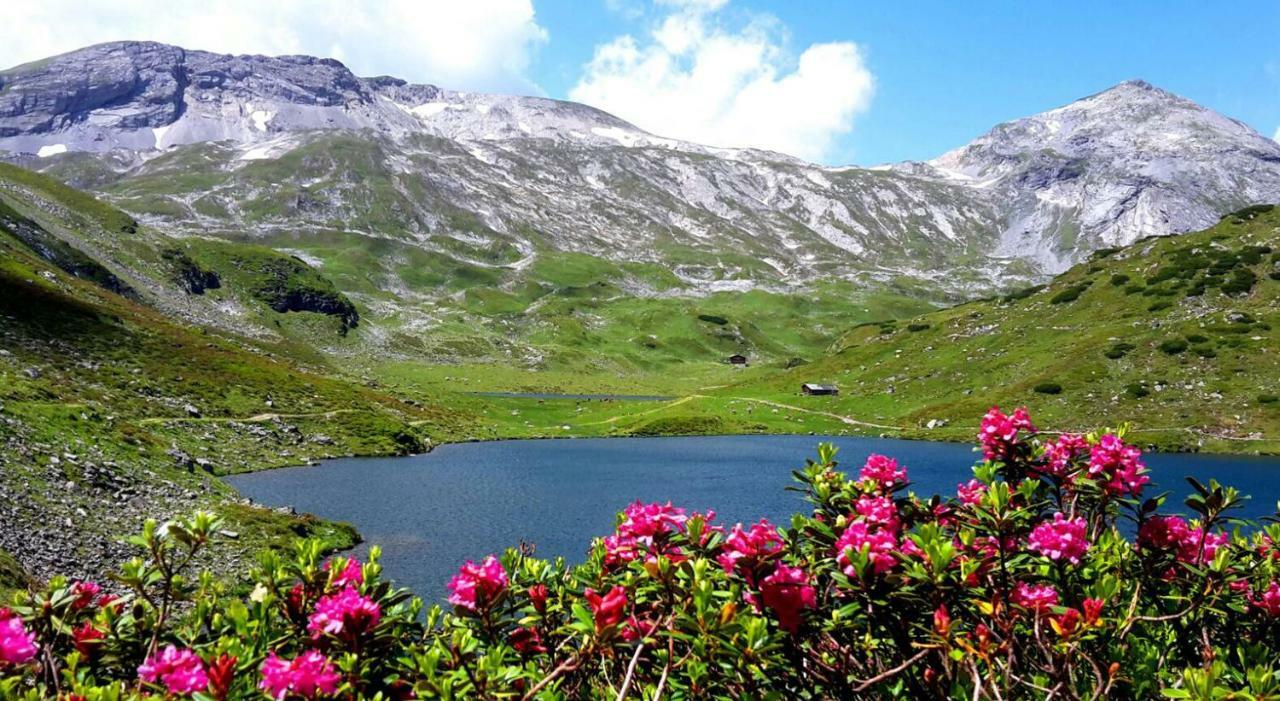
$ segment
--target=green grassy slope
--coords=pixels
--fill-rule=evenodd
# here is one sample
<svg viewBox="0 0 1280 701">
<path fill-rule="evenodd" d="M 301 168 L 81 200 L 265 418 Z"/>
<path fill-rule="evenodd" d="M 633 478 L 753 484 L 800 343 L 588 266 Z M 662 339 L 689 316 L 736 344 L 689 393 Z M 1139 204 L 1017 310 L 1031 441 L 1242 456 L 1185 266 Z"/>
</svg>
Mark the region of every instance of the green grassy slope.
<svg viewBox="0 0 1280 701">
<path fill-rule="evenodd" d="M 905 321 L 862 325 L 845 334 L 833 354 L 807 366 L 752 381 L 726 391 L 768 397 L 870 421 L 903 427 L 907 436 L 969 438 L 978 419 L 991 404 L 1035 406 L 1037 418 L 1046 425 L 1069 430 L 1133 420 L 1140 439 L 1170 449 L 1197 449 L 1234 452 L 1280 450 L 1280 344 L 1273 326 L 1280 323 L 1280 210 L 1262 205 L 1228 216 L 1209 230 L 1176 237 L 1143 241 L 1119 251 L 1102 251 L 1040 289 L 961 305 Z M 800 398 L 797 387 L 804 381 L 838 382 L 843 393 L 837 398 Z M 945 428 L 925 429 L 929 420 L 948 420 Z"/>
<path fill-rule="evenodd" d="M 54 263 L 13 232 L 15 218 L 0 218 L 0 455 L 0 479 L 14 498 L 3 515 L 40 532 L 41 549 L 75 551 L 91 561 L 148 517 L 163 517 L 197 508 L 214 508 L 226 516 L 228 529 L 237 533 L 228 557 L 274 546 L 300 534 L 317 535 L 336 547 L 350 545 L 356 535 L 346 526 L 244 506 L 214 475 L 310 461 L 328 455 L 401 453 L 424 450 L 430 439 L 465 437 L 475 418 L 428 395 L 395 396 L 315 367 L 310 371 L 242 339 L 183 324 L 165 312 L 108 290 L 91 277 L 79 278 Z"/>
<path fill-rule="evenodd" d="M 618 262 L 602 256 L 556 250 L 548 235 L 525 224 L 511 232 L 493 230 L 480 216 L 453 206 L 435 178 L 408 177 L 388 164 L 387 143 L 349 134 L 311 134 L 281 157 L 243 161 L 224 143 L 178 147 L 105 181 L 83 158 L 65 155 L 41 163 L 51 174 L 87 184 L 117 205 L 170 232 L 181 233 L 193 248 L 210 248 L 212 238 L 302 257 L 359 307 L 362 330 L 337 341 L 293 318 L 263 318 L 268 330 L 302 346 L 321 347 L 352 357 L 394 357 L 431 363 L 496 363 L 534 370 L 613 375 L 654 373 L 691 363 L 713 363 L 738 350 L 772 362 L 819 356 L 845 327 L 870 319 L 922 313 L 945 301 L 936 287 L 921 281 L 846 280 L 823 274 L 807 289 L 784 289 L 760 244 L 747 236 L 712 250 L 680 244 L 661 234 L 644 261 Z M 730 273 L 759 282 L 756 292 L 703 294 L 706 284 L 727 279 Z M 834 248 L 812 264 L 828 273 L 842 255 Z M 411 161 L 412 171 L 439 171 L 440 163 L 425 157 Z M 462 160 L 470 157 L 454 144 L 431 145 Z M 216 257 L 217 251 L 192 250 L 191 258 Z M 688 204 L 663 200 L 675 212 Z M 536 169 L 518 172 L 536 181 Z M 598 215 L 607 220 L 618 213 L 603 211 Z"/>
</svg>

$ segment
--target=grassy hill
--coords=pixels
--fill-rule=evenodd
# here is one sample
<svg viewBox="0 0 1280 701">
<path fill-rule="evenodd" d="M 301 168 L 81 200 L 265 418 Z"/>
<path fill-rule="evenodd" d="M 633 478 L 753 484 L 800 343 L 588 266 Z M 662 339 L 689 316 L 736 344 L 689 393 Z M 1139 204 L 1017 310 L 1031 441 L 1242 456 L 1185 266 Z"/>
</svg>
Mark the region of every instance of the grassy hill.
<svg viewBox="0 0 1280 701">
<path fill-rule="evenodd" d="M 807 407 L 901 427 L 908 436 L 967 438 L 989 405 L 1031 404 L 1044 425 L 1067 429 L 1132 420 L 1141 440 L 1167 448 L 1236 452 L 1280 450 L 1280 342 L 1273 327 L 1280 324 L 1280 210 L 1259 205 L 1230 215 L 1209 230 L 1175 237 L 1146 240 L 1120 250 L 1103 250 L 1043 287 L 961 305 L 906 320 L 863 324 L 846 333 L 829 355 L 809 365 L 751 380 L 731 392 L 782 399 Z M 800 382 L 838 382 L 842 395 L 835 398 L 799 398 Z M 926 429 L 930 421 L 949 423 L 941 428 Z"/>
<path fill-rule="evenodd" d="M 9 169 L 0 171 L 0 445 L 0 486 L 6 497 L 0 508 L 0 551 L 9 551 L 37 577 L 58 566 L 79 576 L 100 576 L 94 569 L 122 551 L 118 538 L 137 530 L 140 520 L 210 507 L 221 512 L 237 538 L 223 556 L 234 569 L 247 553 L 307 533 L 324 537 L 334 546 L 349 545 L 355 536 L 348 527 L 247 506 L 214 475 L 315 460 L 326 455 L 400 453 L 423 450 L 430 440 L 465 436 L 474 420 L 467 412 L 425 395 L 393 395 L 340 375 L 321 359 L 303 366 L 289 356 L 289 344 L 249 338 L 186 323 L 171 310 L 188 298 L 159 295 L 176 277 L 139 275 L 139 270 L 173 271 L 165 250 L 188 250 L 100 202 L 83 203 L 44 179 Z M 280 278 L 297 287 L 331 292 L 313 271 L 277 253 L 218 242 L 219 259 L 194 246 L 200 265 L 213 259 L 233 292 L 243 279 L 264 285 L 258 263 L 286 266 Z M 317 312 L 277 312 L 262 301 L 262 315 L 314 317 L 329 336 L 340 338 L 332 316 Z"/>
</svg>

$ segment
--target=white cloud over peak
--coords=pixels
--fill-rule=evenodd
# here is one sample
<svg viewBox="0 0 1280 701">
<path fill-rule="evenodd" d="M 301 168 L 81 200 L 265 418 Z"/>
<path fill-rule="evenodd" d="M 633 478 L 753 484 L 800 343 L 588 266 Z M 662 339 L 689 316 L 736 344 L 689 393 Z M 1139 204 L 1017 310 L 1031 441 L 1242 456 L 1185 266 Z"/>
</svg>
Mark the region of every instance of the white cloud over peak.
<svg viewBox="0 0 1280 701">
<path fill-rule="evenodd" d="M 176 0 L 9 0 L 0 29 L 0 69 L 92 44 L 125 39 L 152 40 L 223 53 L 304 54 L 340 59 L 359 75 L 390 74 L 416 82 L 429 82 L 452 88 L 481 91 L 542 92 L 526 75 L 533 54 L 547 39 L 547 32 L 536 22 L 532 0 L 219 0 L 212 2 Z"/>
<path fill-rule="evenodd" d="M 570 99 L 599 107 L 656 134 L 719 146 L 766 148 L 819 162 L 832 154 L 838 139 L 852 131 L 854 118 L 869 107 L 875 83 L 856 44 L 849 42 L 812 44 L 794 57 L 787 49 L 787 32 L 773 17 L 757 16 L 732 28 L 721 14 L 728 0 L 656 0 L 666 13 L 641 39 L 625 34 L 597 47 L 576 85 L 569 92 Z"/>
<path fill-rule="evenodd" d="M 1280 128 L 1277 128 L 1276 132 L 1273 135 L 1272 139 L 1280 143 Z"/>
</svg>

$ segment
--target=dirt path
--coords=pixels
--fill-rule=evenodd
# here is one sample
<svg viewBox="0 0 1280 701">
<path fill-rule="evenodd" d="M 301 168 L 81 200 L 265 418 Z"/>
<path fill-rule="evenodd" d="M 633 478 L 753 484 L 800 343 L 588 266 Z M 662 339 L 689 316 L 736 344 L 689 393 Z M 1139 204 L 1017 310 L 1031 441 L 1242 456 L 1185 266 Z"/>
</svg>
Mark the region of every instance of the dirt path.
<svg viewBox="0 0 1280 701">
<path fill-rule="evenodd" d="M 726 399 L 749 402 L 797 412 L 823 416 L 837 420 L 847 425 L 897 431 L 905 430 L 901 427 L 865 421 L 839 414 L 810 409 L 793 405 L 762 399 L 737 396 L 725 397 Z M 694 394 L 686 396 L 657 408 L 635 413 L 615 416 L 603 420 L 580 424 L 585 426 L 590 425 L 612 424 L 622 419 L 628 419 L 655 413 L 698 399 L 708 399 L 710 395 Z"/>
<path fill-rule="evenodd" d="M 849 425 L 900 431 L 905 430 L 901 427 L 876 423 L 861 420 L 835 413 L 815 410 L 769 400 L 746 397 L 734 396 L 727 399 L 751 402 L 793 411 L 823 416 L 835 419 Z"/>
<path fill-rule="evenodd" d="M 640 412 L 613 416 L 609 418 L 597 421 L 583 423 L 579 425 L 588 426 L 615 423 L 624 418 L 632 418 L 651 414 L 686 403 L 695 399 L 706 398 L 706 395 L 695 394 L 689 395 L 665 404 L 656 408 Z"/>
<path fill-rule="evenodd" d="M 280 419 L 313 418 L 318 417 L 331 418 L 341 414 L 356 413 L 360 410 L 352 409 L 339 409 L 325 412 L 303 413 L 264 413 L 246 417 L 153 417 L 139 420 L 138 424 L 153 424 L 174 422 L 193 423 L 260 423 Z"/>
</svg>

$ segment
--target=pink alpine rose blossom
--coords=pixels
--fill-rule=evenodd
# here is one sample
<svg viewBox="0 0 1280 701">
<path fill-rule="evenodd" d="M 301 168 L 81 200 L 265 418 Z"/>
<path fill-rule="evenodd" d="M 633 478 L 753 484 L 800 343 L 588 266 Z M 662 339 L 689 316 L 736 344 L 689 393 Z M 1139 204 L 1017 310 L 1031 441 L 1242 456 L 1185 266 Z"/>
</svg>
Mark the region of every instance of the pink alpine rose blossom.
<svg viewBox="0 0 1280 701">
<path fill-rule="evenodd" d="M 1113 434 L 1105 434 L 1091 450 L 1088 472 L 1091 477 L 1103 482 L 1108 492 L 1114 495 L 1129 494 L 1136 497 L 1141 493 L 1143 486 L 1149 482 L 1144 463 L 1140 461 L 1141 452 L 1138 448 L 1126 444 L 1118 437 Z"/>
<path fill-rule="evenodd" d="M 852 562 L 852 556 L 865 548 L 875 573 L 881 574 L 893 568 L 896 562 L 893 552 L 897 547 L 897 541 L 891 533 L 884 531 L 871 531 L 865 522 L 855 521 L 847 527 L 835 544 L 837 561 L 847 576 L 856 578 L 857 574 Z"/>
<path fill-rule="evenodd" d="M 152 655 L 138 668 L 138 675 L 141 680 L 155 684 L 163 684 L 171 694 L 190 694 L 205 690 L 208 686 L 208 679 L 202 659 L 192 650 L 169 645 L 161 651 Z"/>
<path fill-rule="evenodd" d="M 862 495 L 855 504 L 855 511 L 868 522 L 896 532 L 900 526 L 896 504 L 892 498 L 885 496 L 876 496 Z"/>
<path fill-rule="evenodd" d="M 96 582 L 82 581 L 76 581 L 72 587 L 72 593 L 76 597 L 71 605 L 73 610 L 81 610 L 93 604 L 95 599 L 98 598 L 101 592 L 101 588 Z"/>
<path fill-rule="evenodd" d="M 314 612 L 309 619 L 308 628 L 315 640 L 327 634 L 348 637 L 356 637 L 376 627 L 381 619 L 381 610 L 377 603 L 371 599 L 362 595 L 353 586 L 348 585 L 342 592 L 322 597 L 317 601 Z"/>
<path fill-rule="evenodd" d="M 529 655 L 545 653 L 548 651 L 543 642 L 539 632 L 535 629 L 530 627 L 520 627 L 511 632 L 510 637 L 510 643 L 518 652 L 524 655 Z"/>
<path fill-rule="evenodd" d="M 287 697 L 297 697 L 308 700 L 317 698 L 318 694 L 329 695 L 336 691 L 341 681 L 341 675 L 324 655 L 316 651 L 308 651 L 291 660 L 281 658 L 272 650 L 259 668 L 263 678 L 258 686 L 274 699 L 281 701 Z"/>
<path fill-rule="evenodd" d="M 1031 585 L 1025 582 L 1017 582 L 1012 597 L 1013 603 L 1026 609 L 1038 613 L 1042 613 L 1059 604 L 1058 593 L 1052 585 L 1048 584 Z"/>
<path fill-rule="evenodd" d="M 1218 550 L 1229 542 L 1230 538 L 1227 533 L 1205 533 L 1203 528 L 1197 527 L 1189 530 L 1188 534 L 1179 545 L 1177 555 L 1179 561 L 1191 564 L 1201 565 L 1214 559 Z"/>
<path fill-rule="evenodd" d="M 1250 597 L 1250 604 L 1270 617 L 1280 617 L 1280 582 L 1272 580 L 1266 590 L 1257 598 Z"/>
<path fill-rule="evenodd" d="M 1154 516 L 1143 523 L 1139 528 L 1137 536 L 1138 549 L 1173 550 L 1178 561 L 1186 563 L 1200 565 L 1215 558 L 1217 550 L 1229 542 L 1229 536 L 1224 533 L 1206 533 L 1202 527 L 1191 527 L 1183 518 L 1176 516 Z"/>
<path fill-rule="evenodd" d="M 600 633 L 618 624 L 623 620 L 626 606 L 628 602 L 626 591 L 623 587 L 616 585 L 608 592 L 602 596 L 593 589 L 588 587 L 584 592 L 583 597 L 587 602 L 588 607 L 593 613 L 596 632 Z"/>
<path fill-rule="evenodd" d="M 969 505 L 979 504 L 986 491 L 988 486 L 976 479 L 972 479 L 965 483 L 957 485 L 957 495 L 962 504 Z"/>
<path fill-rule="evenodd" d="M 783 545 L 783 540 L 776 526 L 764 519 L 744 530 L 742 523 L 735 525 L 726 539 L 717 560 L 727 574 L 731 574 L 737 567 L 746 573 L 757 564 L 781 552 Z"/>
<path fill-rule="evenodd" d="M 1177 516 L 1153 516 L 1139 527 L 1137 537 L 1137 544 L 1140 549 L 1169 549 L 1181 543 L 1188 536 L 1189 528 L 1185 520 Z"/>
<path fill-rule="evenodd" d="M 1079 564 L 1081 558 L 1089 548 L 1086 531 L 1087 527 L 1085 519 L 1080 517 L 1069 519 L 1059 512 L 1054 514 L 1053 520 L 1041 523 L 1032 532 L 1029 538 L 1029 548 L 1053 560 L 1064 559 L 1073 564 Z"/>
<path fill-rule="evenodd" d="M 888 490 L 899 484 L 905 483 L 907 479 L 907 473 L 905 469 L 899 467 L 898 463 L 895 459 L 879 454 L 870 454 L 860 472 L 860 480 L 873 483 L 883 490 Z"/>
<path fill-rule="evenodd" d="M 624 509 L 624 519 L 617 529 L 619 535 L 635 538 L 649 538 L 669 532 L 682 530 L 687 520 L 684 509 L 675 507 L 669 502 L 664 505 L 655 503 L 644 504 L 638 500 Z"/>
<path fill-rule="evenodd" d="M 779 561 L 774 572 L 762 580 L 760 586 L 760 599 L 763 604 L 774 612 L 778 619 L 780 627 L 792 633 L 798 632 L 802 611 L 816 606 L 816 590 L 810 585 L 807 573 L 799 567 L 790 567 Z"/>
<path fill-rule="evenodd" d="M 1080 434 L 1063 434 L 1055 441 L 1048 442 L 1045 446 L 1043 472 L 1065 479 L 1072 471 L 1072 465 L 1076 460 L 1089 452 L 1089 445 L 1087 439 Z"/>
<path fill-rule="evenodd" d="M 455 606 L 473 612 L 486 608 L 498 598 L 508 585 L 507 573 L 496 557 L 490 555 L 479 565 L 470 560 L 466 562 L 448 584 L 449 593 L 448 601 Z"/>
<path fill-rule="evenodd" d="M 1012 456 L 1014 447 L 1019 443 L 1021 430 L 1032 434 L 1037 431 L 1025 407 L 1017 408 L 1012 415 L 1007 415 L 994 405 L 982 419 L 978 438 L 982 446 L 985 460 L 1003 461 Z"/>
<path fill-rule="evenodd" d="M 22 620 L 6 608 L 0 608 L 0 664 L 17 666 L 25 664 L 33 659 L 37 652 L 36 636 L 27 630 Z"/>
<path fill-rule="evenodd" d="M 346 563 L 341 572 L 333 576 L 331 584 L 336 589 L 344 588 L 349 585 L 359 586 L 364 582 L 363 569 L 361 562 L 354 558 L 346 559 Z M 325 562 L 324 568 L 327 572 L 331 569 L 332 561 Z"/>
</svg>

